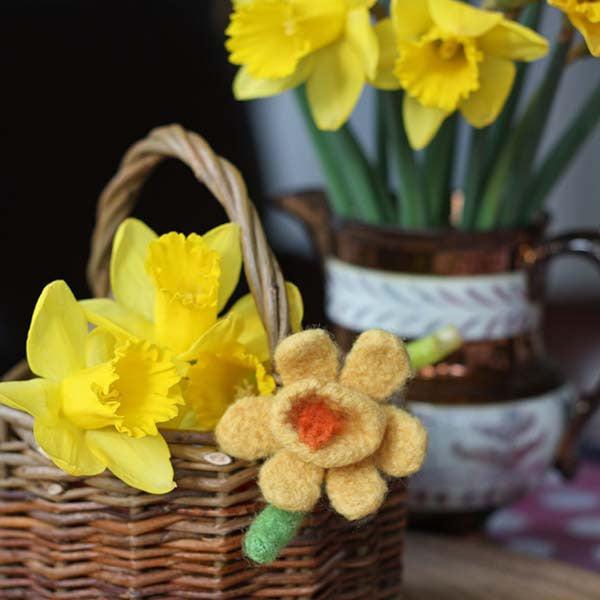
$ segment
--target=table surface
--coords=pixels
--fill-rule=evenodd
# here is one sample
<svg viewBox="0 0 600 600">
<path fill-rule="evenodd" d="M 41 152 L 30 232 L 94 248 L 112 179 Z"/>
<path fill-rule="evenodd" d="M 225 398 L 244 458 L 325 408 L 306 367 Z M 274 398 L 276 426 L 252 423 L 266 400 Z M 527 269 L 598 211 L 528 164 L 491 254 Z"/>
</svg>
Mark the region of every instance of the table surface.
<svg viewBox="0 0 600 600">
<path fill-rule="evenodd" d="M 471 539 L 444 538 L 409 531 L 406 542 L 405 573 L 405 600 L 598 600 L 600 596 L 600 575 L 558 562 L 531 557 L 507 551 L 489 542 Z"/>
</svg>

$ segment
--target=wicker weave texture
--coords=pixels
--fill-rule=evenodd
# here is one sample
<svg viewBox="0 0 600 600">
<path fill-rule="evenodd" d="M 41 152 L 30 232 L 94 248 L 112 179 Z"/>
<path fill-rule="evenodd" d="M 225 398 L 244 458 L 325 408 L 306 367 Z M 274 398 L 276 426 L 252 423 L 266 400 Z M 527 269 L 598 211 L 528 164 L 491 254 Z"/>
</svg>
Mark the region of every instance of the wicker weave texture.
<svg viewBox="0 0 600 600">
<path fill-rule="evenodd" d="M 154 496 L 132 489 L 108 473 L 85 479 L 71 477 L 54 466 L 39 450 L 32 433 L 32 418 L 0 405 L 0 597 L 37 599 L 122 598 L 196 598 L 205 599 L 294 598 L 338 600 L 400 598 L 406 494 L 402 480 L 393 486 L 383 509 L 369 521 L 351 525 L 323 505 L 307 519 L 298 537 L 277 562 L 265 567 L 254 567 L 242 555 L 242 536 L 263 503 L 256 482 L 257 464 L 241 462 L 216 451 L 212 434 L 164 431 L 171 450 L 177 488 L 167 495 Z M 271 349 L 289 333 L 289 315 L 283 278 L 239 172 L 230 163 L 214 154 L 203 138 L 174 125 L 153 131 L 127 153 L 118 172 L 100 198 L 88 274 L 93 291 L 99 296 L 109 293 L 108 268 L 112 238 L 120 223 L 131 213 L 140 190 L 154 167 L 166 158 L 178 158 L 189 166 L 198 180 L 206 184 L 225 209 L 230 219 L 241 226 L 245 273 L 267 331 Z M 27 376 L 22 364 L 8 376 L 17 379 Z"/>
</svg>

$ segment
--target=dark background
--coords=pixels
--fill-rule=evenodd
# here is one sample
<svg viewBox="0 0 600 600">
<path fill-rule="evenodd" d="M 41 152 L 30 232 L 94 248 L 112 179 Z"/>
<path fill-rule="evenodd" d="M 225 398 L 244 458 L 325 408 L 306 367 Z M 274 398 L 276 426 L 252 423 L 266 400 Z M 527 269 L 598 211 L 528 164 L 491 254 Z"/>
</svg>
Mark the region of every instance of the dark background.
<svg viewBox="0 0 600 600">
<path fill-rule="evenodd" d="M 155 126 L 177 122 L 204 135 L 218 152 L 237 164 L 245 175 L 255 201 L 262 204 L 251 139 L 242 104 L 235 102 L 230 90 L 234 69 L 228 63 L 223 43 L 229 3 L 224 0 L 3 0 L 0 4 L 0 72 L 2 79 L 0 133 L 0 254 L 2 262 L 2 292 L 0 296 L 0 370 L 5 370 L 23 355 L 28 322 L 37 297 L 45 284 L 60 277 L 66 280 L 79 298 L 89 295 L 84 276 L 96 199 L 116 169 L 127 147 Z M 136 214 L 161 233 L 171 230 L 202 232 L 225 219 L 215 200 L 193 178 L 182 165 L 167 163 L 157 171 L 144 192 Z"/>
</svg>

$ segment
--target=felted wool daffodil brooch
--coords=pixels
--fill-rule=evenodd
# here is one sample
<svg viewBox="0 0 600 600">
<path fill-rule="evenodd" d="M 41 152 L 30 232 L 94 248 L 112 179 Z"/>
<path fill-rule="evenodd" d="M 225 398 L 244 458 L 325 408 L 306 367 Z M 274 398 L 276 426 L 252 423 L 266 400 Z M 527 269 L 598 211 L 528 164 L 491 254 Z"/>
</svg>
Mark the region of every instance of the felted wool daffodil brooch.
<svg viewBox="0 0 600 600">
<path fill-rule="evenodd" d="M 410 373 L 409 359 L 403 343 L 394 335 L 378 330 L 367 331 L 358 338 L 340 370 L 338 350 L 326 332 L 317 329 L 304 331 L 286 338 L 275 351 L 275 365 L 283 385 L 274 396 L 241 398 L 227 410 L 216 428 L 217 441 L 225 452 L 245 460 L 268 459 L 260 469 L 259 485 L 266 501 L 282 511 L 306 512 L 312 510 L 321 496 L 323 484 L 333 508 L 350 521 L 361 519 L 378 510 L 385 498 L 387 485 L 382 475 L 402 478 L 420 469 L 426 452 L 427 434 L 420 421 L 388 402 L 392 394 L 402 388 Z"/>
</svg>

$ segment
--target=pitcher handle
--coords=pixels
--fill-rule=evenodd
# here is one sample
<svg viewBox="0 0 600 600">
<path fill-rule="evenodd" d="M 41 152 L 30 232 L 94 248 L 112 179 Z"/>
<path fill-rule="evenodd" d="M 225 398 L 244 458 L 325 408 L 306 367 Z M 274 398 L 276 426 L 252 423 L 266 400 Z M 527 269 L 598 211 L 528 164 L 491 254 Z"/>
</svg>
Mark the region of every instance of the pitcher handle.
<svg viewBox="0 0 600 600">
<path fill-rule="evenodd" d="M 529 264 L 531 293 L 534 298 L 540 295 L 544 272 L 549 263 L 556 257 L 568 255 L 580 256 L 591 261 L 600 269 L 600 231 L 585 230 L 570 232 L 542 242 L 532 250 L 532 254 L 525 256 L 525 261 Z M 570 478 L 575 474 L 578 463 L 578 456 L 576 450 L 576 445 L 581 432 L 600 406 L 600 379 L 595 387 L 589 391 L 581 392 L 575 405 L 573 413 L 558 446 L 554 465 L 565 477 Z"/>
</svg>

